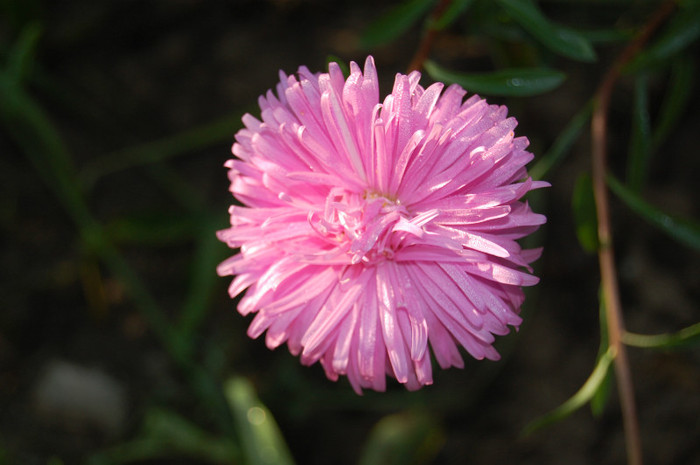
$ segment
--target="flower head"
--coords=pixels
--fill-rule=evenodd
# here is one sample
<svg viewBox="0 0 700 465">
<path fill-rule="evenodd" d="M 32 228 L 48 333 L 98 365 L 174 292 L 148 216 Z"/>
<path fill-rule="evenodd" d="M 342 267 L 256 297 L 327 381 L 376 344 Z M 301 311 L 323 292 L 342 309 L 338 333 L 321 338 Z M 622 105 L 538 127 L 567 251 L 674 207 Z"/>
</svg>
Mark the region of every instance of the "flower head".
<svg viewBox="0 0 700 465">
<path fill-rule="evenodd" d="M 218 238 L 240 252 L 219 265 L 218 274 L 235 276 L 229 290 L 232 298 L 248 289 L 237 308 L 242 315 L 256 314 L 247 332 L 253 339 L 266 332 L 266 345 L 272 349 L 284 343 L 307 365 L 320 361 L 330 380 L 345 374 L 358 394 L 364 387 L 384 391 L 386 373 L 413 390 L 432 383 L 431 350 L 440 367 L 464 367 L 459 345 L 476 359 L 498 359 L 493 335 L 504 335 L 520 324 L 519 310 L 524 298 L 521 287 L 537 283 L 528 265 L 538 257 L 539 250 L 522 250 L 516 241 L 537 229 L 546 220 L 519 200 L 530 190 L 547 184 L 528 179 L 525 166 L 532 158 L 526 137 L 514 137 L 515 119 L 507 116 L 506 107 L 491 105 L 476 95 L 464 100 L 465 92 L 460 86 L 436 83 L 425 89 L 419 85 L 420 73 L 397 74 L 392 92 L 380 104 L 377 74 L 373 59 L 368 57 L 363 71 L 353 62 L 347 80 L 338 65 L 331 62 L 328 73 L 314 74 L 302 66 L 295 77 L 281 73 L 276 95 L 271 90 L 259 98 L 262 122 L 247 113 L 232 149 L 236 158 L 227 161 L 233 196 L 243 205 L 230 207 L 231 227 L 218 232 Z"/>
</svg>

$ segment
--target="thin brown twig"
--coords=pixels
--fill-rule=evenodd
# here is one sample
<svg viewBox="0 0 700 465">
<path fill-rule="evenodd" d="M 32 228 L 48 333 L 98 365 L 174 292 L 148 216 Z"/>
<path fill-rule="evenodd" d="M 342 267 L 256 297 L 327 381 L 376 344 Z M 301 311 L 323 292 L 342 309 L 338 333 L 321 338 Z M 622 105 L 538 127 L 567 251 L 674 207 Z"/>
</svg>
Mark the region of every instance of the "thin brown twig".
<svg viewBox="0 0 700 465">
<path fill-rule="evenodd" d="M 593 186 L 597 209 L 599 248 L 599 262 L 608 329 L 608 341 L 615 354 L 615 369 L 622 412 L 628 461 L 628 465 L 641 465 L 643 460 L 641 442 L 634 398 L 634 392 L 630 368 L 625 347 L 621 339 L 624 329 L 612 240 L 608 195 L 606 184 L 606 140 L 607 116 L 612 92 L 624 66 L 638 53 L 651 37 L 653 33 L 674 10 L 675 0 L 666 0 L 655 12 L 635 40 L 626 47 L 604 77 L 596 93 L 596 105 L 592 118 L 592 152 Z"/>
<path fill-rule="evenodd" d="M 429 26 L 422 39 L 409 65 L 407 72 L 409 72 L 416 70 L 420 71 L 428 57 L 431 49 L 439 30 L 434 27 L 435 23 L 443 14 L 453 0 L 440 0 L 439 2 L 433 10 L 429 22 Z"/>
</svg>

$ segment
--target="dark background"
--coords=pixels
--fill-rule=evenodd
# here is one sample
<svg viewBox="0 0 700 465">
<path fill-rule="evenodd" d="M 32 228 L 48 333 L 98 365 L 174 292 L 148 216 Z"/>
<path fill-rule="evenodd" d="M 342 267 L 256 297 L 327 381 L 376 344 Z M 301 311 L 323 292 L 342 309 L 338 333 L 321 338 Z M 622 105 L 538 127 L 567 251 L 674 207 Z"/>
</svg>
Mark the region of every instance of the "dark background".
<svg viewBox="0 0 700 465">
<path fill-rule="evenodd" d="M 395 72 L 404 72 L 421 36 L 417 27 L 392 43 L 369 51 L 359 47 L 361 31 L 387 7 L 375 1 L 284 0 L 212 2 L 182 1 L 29 1 L 19 10 L 6 0 L 0 19 L 0 39 L 4 54 L 14 43 L 23 24 L 35 19 L 43 28 L 28 89 L 58 128 L 84 178 L 88 205 L 170 317 L 177 317 L 193 265 L 196 231 L 226 228 L 229 197 L 224 164 L 242 113 L 256 113 L 257 96 L 276 84 L 280 68 L 291 74 L 301 63 L 316 71 L 324 70 L 328 54 L 362 62 L 368 52 L 375 56 L 384 92 L 389 91 Z M 589 140 L 585 131 L 566 161 L 548 176 L 552 186 L 531 199 L 534 209 L 550 219 L 533 241 L 546 249 L 535 270 L 543 281 L 528 293 L 521 330 L 497 342 L 505 360 L 497 363 L 467 360 L 465 370 L 436 371 L 434 385 L 412 394 L 391 382 L 388 393 L 356 396 L 346 381 L 329 382 L 319 366 L 304 368 L 284 348 L 272 352 L 244 335 L 249 321 L 237 314 L 226 293 L 227 279 L 215 280 L 201 325 L 194 335 L 195 359 L 221 382 L 234 374 L 249 378 L 277 420 L 297 464 L 356 464 L 372 427 L 388 413 L 422 411 L 435 426 L 437 450 L 431 463 L 611 464 L 625 462 L 621 419 L 614 389 L 604 413 L 596 419 L 587 406 L 560 423 L 522 440 L 520 430 L 531 420 L 561 404 L 583 384 L 593 368 L 599 345 L 597 260 L 578 245 L 570 204 L 576 176 L 589 168 Z M 2 245 L 0 261 L 0 464 L 79 463 L 90 455 L 135 437 L 145 412 L 155 406 L 172 410 L 215 435 L 221 434 L 207 409 L 194 397 L 185 374 L 160 343 L 123 286 L 81 240 L 75 225 L 11 134 L 0 132 L 0 213 Z M 630 331 L 651 334 L 676 330 L 697 322 L 700 284 L 698 253 L 676 243 L 613 200 L 613 222 L 625 316 Z M 680 351 L 629 350 L 647 464 L 700 464 L 700 353 L 695 349 Z M 591 66 L 561 59 L 553 63 L 569 75 L 565 85 L 547 95 L 517 100 L 488 99 L 507 104 L 520 123 L 517 134 L 529 136 L 534 155 L 541 156 L 575 112 L 585 104 L 621 45 L 600 46 L 600 60 Z M 696 88 L 682 120 L 655 157 L 644 197 L 666 212 L 698 218 L 698 93 Z M 105 406 L 95 419 L 46 411 L 39 399 L 49 371 L 77 367 L 105 381 L 125 402 L 120 414 Z M 161 162 L 143 162 L 90 179 L 90 171 L 124 155 L 124 149 L 178 135 L 222 118 L 224 127 L 208 140 Z M 465 27 L 458 25 L 437 39 L 432 57 L 458 69 L 488 67 L 490 49 L 464 38 Z M 611 112 L 610 145 L 613 171 L 624 170 L 633 82 L 624 77 L 616 90 Z M 582 1 L 573 10 L 551 1 L 548 12 L 564 23 L 582 15 L 589 22 L 638 24 L 650 7 L 619 2 L 595 14 Z M 652 118 L 663 95 L 666 75 L 660 72 L 651 79 Z M 196 458 L 173 457 L 136 463 L 199 463 Z M 125 217 L 147 227 L 136 235 L 123 230 Z M 215 245 L 218 259 L 230 254 L 223 245 Z M 191 192 L 199 203 L 186 201 Z"/>
</svg>

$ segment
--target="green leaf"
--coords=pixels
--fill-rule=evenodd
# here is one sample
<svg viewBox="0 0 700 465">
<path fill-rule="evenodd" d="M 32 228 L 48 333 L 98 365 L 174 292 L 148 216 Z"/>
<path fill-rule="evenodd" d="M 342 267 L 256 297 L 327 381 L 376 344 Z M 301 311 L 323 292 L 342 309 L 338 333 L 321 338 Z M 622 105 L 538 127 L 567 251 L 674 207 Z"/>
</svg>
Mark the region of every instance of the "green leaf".
<svg viewBox="0 0 700 465">
<path fill-rule="evenodd" d="M 679 10 L 657 40 L 650 46 L 646 50 L 641 52 L 626 68 L 626 72 L 635 72 L 643 68 L 653 66 L 677 54 L 700 37 L 700 2 L 687 2 L 688 6 Z"/>
<path fill-rule="evenodd" d="M 658 121 L 652 135 L 652 144 L 654 148 L 658 148 L 665 140 L 676 125 L 690 101 L 689 97 L 695 83 L 695 64 L 693 60 L 687 56 L 682 56 L 675 60 L 672 66 L 670 81 L 659 112 Z"/>
<path fill-rule="evenodd" d="M 645 335 L 627 332 L 623 333 L 621 338 L 623 343 L 633 347 L 660 349 L 666 349 L 693 346 L 700 343 L 700 323 L 696 323 L 675 333 L 654 335 Z"/>
<path fill-rule="evenodd" d="M 550 148 L 529 171 L 530 176 L 536 180 L 543 179 L 549 172 L 549 171 L 562 162 L 565 157 L 570 151 L 571 148 L 578 138 L 591 117 L 593 106 L 592 101 L 589 101 L 572 119 L 564 129 L 558 136 Z"/>
<path fill-rule="evenodd" d="M 239 463 L 240 459 L 240 450 L 231 440 L 216 437 L 171 411 L 156 409 L 152 409 L 146 413 L 141 432 L 134 440 L 117 445 L 93 455 L 87 461 L 88 465 L 118 464 L 147 461 L 148 460 L 179 457 L 183 455 L 212 464 Z"/>
<path fill-rule="evenodd" d="M 178 213 L 169 214 L 162 211 L 146 211 L 139 214 L 119 217 L 105 225 L 105 232 L 111 240 L 118 244 L 132 244 L 156 246 L 170 246 L 177 243 L 181 243 L 193 237 L 198 225 L 195 218 L 187 218 Z"/>
<path fill-rule="evenodd" d="M 215 272 L 216 265 L 224 259 L 227 249 L 216 239 L 214 222 L 205 220 L 198 236 L 193 260 L 190 266 L 190 280 L 186 299 L 182 309 L 178 323 L 178 337 L 182 344 L 186 344 L 187 350 L 192 351 L 194 345 L 197 340 L 196 333 L 211 307 L 208 305 L 209 301 L 219 279 Z"/>
<path fill-rule="evenodd" d="M 251 383 L 243 378 L 232 378 L 225 384 L 225 391 L 242 443 L 243 452 L 247 465 L 292 465 L 294 462 L 281 433 L 271 413 L 261 402 L 258 398 Z"/>
<path fill-rule="evenodd" d="M 572 204 L 576 226 L 576 232 L 579 242 L 586 251 L 592 253 L 597 252 L 599 245 L 598 241 L 597 222 L 595 199 L 592 184 L 592 179 L 588 173 L 581 173 L 577 180 L 574 189 Z"/>
<path fill-rule="evenodd" d="M 97 180 L 103 176 L 134 167 L 151 164 L 185 154 L 189 152 L 222 142 L 229 141 L 234 133 L 241 125 L 241 115 L 237 113 L 179 133 L 169 137 L 131 147 L 101 156 L 85 164 L 80 176 L 85 185 L 92 186 Z"/>
<path fill-rule="evenodd" d="M 629 150 L 627 168 L 627 184 L 632 191 L 639 193 L 642 189 L 647 180 L 652 147 L 651 124 L 650 122 L 648 96 L 648 77 L 645 75 L 639 75 L 635 82 L 633 115 L 631 139 L 629 145 Z"/>
<path fill-rule="evenodd" d="M 474 0 L 452 0 L 441 16 L 436 20 L 430 23 L 429 28 L 437 30 L 442 30 L 448 27 L 474 3 Z"/>
<path fill-rule="evenodd" d="M 373 48 L 387 43 L 396 38 L 406 31 L 413 25 L 428 11 L 435 0 L 408 0 L 388 12 L 369 25 L 361 37 L 361 46 L 364 48 Z"/>
<path fill-rule="evenodd" d="M 602 414 L 610 394 L 612 382 L 612 376 L 609 369 L 605 377 L 591 399 L 590 403 L 592 412 L 594 416 L 598 416 Z M 601 358 L 607 353 L 609 346 L 609 337 L 607 321 L 607 310 L 601 288 L 599 292 L 599 313 L 600 335 L 600 341 L 598 354 L 596 360 L 596 365 L 600 362 Z"/>
<path fill-rule="evenodd" d="M 469 92 L 495 96 L 513 96 L 520 97 L 538 95 L 549 91 L 559 86 L 565 80 L 565 74 L 560 71 L 542 68 L 517 68 L 505 69 L 487 73 L 459 73 L 447 70 L 429 60 L 424 63 L 424 68 L 433 79 L 449 83 L 456 83 L 462 86 Z"/>
<path fill-rule="evenodd" d="M 16 82 L 21 82 L 30 74 L 34 60 L 34 56 L 39 39 L 41 35 L 42 29 L 37 23 L 30 23 L 24 27 L 16 43 L 11 49 L 7 59 L 7 75 Z"/>
<path fill-rule="evenodd" d="M 584 384 L 572 397 L 555 409 L 547 414 L 529 423 L 523 430 L 522 435 L 526 436 L 542 428 L 565 418 L 577 410 L 590 401 L 598 390 L 605 379 L 614 358 L 613 350 L 610 347 L 599 360 L 594 370 Z"/>
<path fill-rule="evenodd" d="M 531 0 L 498 0 L 498 2 L 513 20 L 519 24 L 544 46 L 556 53 L 579 61 L 590 62 L 595 61 L 596 55 L 591 43 L 582 35 L 572 29 L 558 25 L 550 21 Z"/>
<path fill-rule="evenodd" d="M 612 191 L 630 208 L 651 224 L 657 227 L 681 243 L 691 247 L 696 250 L 700 250 L 700 225 L 694 220 L 673 217 L 662 212 L 658 209 L 649 204 L 636 194 L 626 187 L 610 174 L 607 178 L 608 184 Z"/>
<path fill-rule="evenodd" d="M 431 463 L 441 448 L 445 440 L 444 433 L 429 415 L 424 413 L 412 412 L 404 412 L 387 416 L 378 422 L 371 432 L 360 459 L 357 465 L 414 465 Z"/>
</svg>

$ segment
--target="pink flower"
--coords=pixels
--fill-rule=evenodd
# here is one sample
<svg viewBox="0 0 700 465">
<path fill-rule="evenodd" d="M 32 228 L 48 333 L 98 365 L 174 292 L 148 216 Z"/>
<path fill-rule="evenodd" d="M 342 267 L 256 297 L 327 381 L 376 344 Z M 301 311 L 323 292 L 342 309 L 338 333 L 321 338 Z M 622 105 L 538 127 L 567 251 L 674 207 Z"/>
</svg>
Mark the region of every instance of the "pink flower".
<svg viewBox="0 0 700 465">
<path fill-rule="evenodd" d="M 543 225 L 546 219 L 518 200 L 530 190 L 548 184 L 528 179 L 525 166 L 532 158 L 526 137 L 514 138 L 515 121 L 503 106 L 489 105 L 475 94 L 463 102 L 466 92 L 458 85 L 420 87 L 418 72 L 396 76 L 393 91 L 380 104 L 377 73 L 372 56 L 367 58 L 363 72 L 354 62 L 346 80 L 337 64 L 331 62 L 328 73 L 314 74 L 302 66 L 295 77 L 281 73 L 276 95 L 271 91 L 259 98 L 262 122 L 247 113 L 242 119 L 246 127 L 237 133 L 232 152 L 237 158 L 227 161 L 232 194 L 243 206 L 230 206 L 231 227 L 217 233 L 220 240 L 241 251 L 218 266 L 219 275 L 235 275 L 229 290 L 232 299 L 248 288 L 237 309 L 242 315 L 256 313 L 247 334 L 255 339 L 266 331 L 266 345 L 272 350 L 285 342 L 305 366 L 320 361 L 330 380 L 345 374 L 358 394 L 364 387 L 384 391 L 387 373 L 412 390 L 433 382 L 429 344 L 440 367 L 464 367 L 459 345 L 475 358 L 497 360 L 493 335 L 504 335 L 520 324 L 519 309 L 524 299 L 521 286 L 534 285 L 539 280 L 527 272 L 541 250 L 524 250 L 515 242 Z"/>
</svg>

